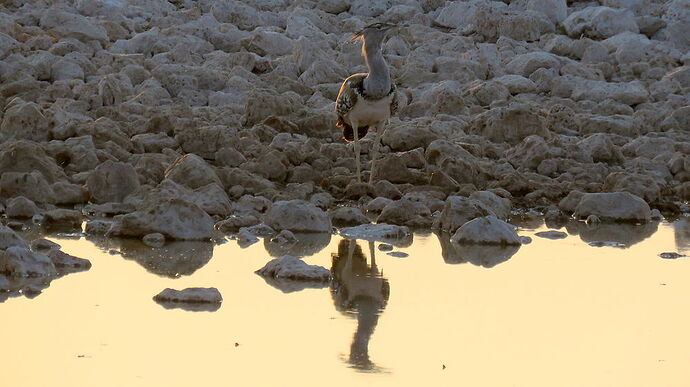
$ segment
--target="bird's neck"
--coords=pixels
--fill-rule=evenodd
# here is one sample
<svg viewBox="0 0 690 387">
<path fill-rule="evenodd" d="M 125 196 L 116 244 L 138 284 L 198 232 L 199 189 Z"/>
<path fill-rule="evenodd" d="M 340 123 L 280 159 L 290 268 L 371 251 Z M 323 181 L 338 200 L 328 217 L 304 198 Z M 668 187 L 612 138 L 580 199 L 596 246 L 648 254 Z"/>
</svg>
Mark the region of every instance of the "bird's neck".
<svg viewBox="0 0 690 387">
<path fill-rule="evenodd" d="M 381 43 L 368 45 L 365 40 L 363 50 L 364 55 L 369 71 L 368 75 L 364 80 L 364 91 L 368 97 L 375 98 L 382 98 L 389 94 L 391 88 L 391 84 L 389 70 L 382 54 Z"/>
</svg>

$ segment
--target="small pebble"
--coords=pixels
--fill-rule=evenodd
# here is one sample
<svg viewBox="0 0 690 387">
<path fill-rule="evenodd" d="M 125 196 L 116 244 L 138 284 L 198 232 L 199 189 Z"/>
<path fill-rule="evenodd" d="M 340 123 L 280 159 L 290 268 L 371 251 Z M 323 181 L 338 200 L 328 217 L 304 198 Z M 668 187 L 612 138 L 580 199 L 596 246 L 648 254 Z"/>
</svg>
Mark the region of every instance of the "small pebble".
<svg viewBox="0 0 690 387">
<path fill-rule="evenodd" d="M 402 252 L 388 252 L 387 255 L 392 256 L 398 258 L 405 258 L 409 256 L 409 254 Z"/>
<path fill-rule="evenodd" d="M 663 252 L 665 253 L 660 253 L 659 256 L 660 257 L 664 259 L 678 259 L 676 258 L 686 257 L 686 255 L 677 253 L 675 252 Z"/>
</svg>

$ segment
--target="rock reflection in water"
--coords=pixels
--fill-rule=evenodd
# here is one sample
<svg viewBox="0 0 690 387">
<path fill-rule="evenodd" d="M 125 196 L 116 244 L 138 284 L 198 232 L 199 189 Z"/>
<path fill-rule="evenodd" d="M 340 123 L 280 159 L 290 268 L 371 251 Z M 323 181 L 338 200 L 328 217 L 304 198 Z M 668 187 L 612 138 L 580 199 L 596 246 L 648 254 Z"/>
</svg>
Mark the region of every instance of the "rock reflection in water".
<svg viewBox="0 0 690 387">
<path fill-rule="evenodd" d="M 8 276 L 0 273 L 0 303 L 4 302 L 10 298 L 24 296 L 30 299 L 38 296 L 44 290 L 49 287 L 54 277 L 24 277 Z"/>
<path fill-rule="evenodd" d="M 685 217 L 680 219 L 673 223 L 674 231 L 674 235 L 676 247 L 679 252 L 686 252 L 690 251 L 690 218 Z"/>
<path fill-rule="evenodd" d="M 583 222 L 577 222 L 573 221 L 565 226 L 570 235 L 579 235 L 584 242 L 591 244 L 600 244 L 606 242 L 611 242 L 622 245 L 622 247 L 629 247 L 642 241 L 652 236 L 658 230 L 658 222 L 650 222 L 642 224 L 620 223 L 607 223 L 587 224 Z"/>
<path fill-rule="evenodd" d="M 385 307 L 389 298 L 390 290 L 388 280 L 381 275 L 376 264 L 374 242 L 368 242 L 370 251 L 371 263 L 369 263 L 361 248 L 354 240 L 342 239 L 338 246 L 338 252 L 332 254 L 332 267 L 333 279 L 331 287 L 331 293 L 337 310 L 347 315 L 354 314 L 357 319 L 357 328 L 352 340 L 349 357 L 347 361 L 354 369 L 367 372 L 373 372 L 378 371 L 378 367 L 370 360 L 368 349 L 370 339 L 377 325 L 380 314 Z"/>
<path fill-rule="evenodd" d="M 295 237 L 297 238 L 297 242 L 293 243 L 284 243 L 274 242 L 267 238 L 264 239 L 264 247 L 271 257 L 281 257 L 287 255 L 298 257 L 310 256 L 316 254 L 327 247 L 331 239 L 331 233 L 295 233 Z"/>
<path fill-rule="evenodd" d="M 447 233 L 436 233 L 441 247 L 442 255 L 445 263 L 450 264 L 459 264 L 468 262 L 474 265 L 487 268 L 491 268 L 510 259 L 519 250 L 520 246 L 514 246 L 472 245 L 452 243 L 450 239 L 451 235 Z"/>
<path fill-rule="evenodd" d="M 214 247 L 213 243 L 205 241 L 167 241 L 163 247 L 152 247 L 145 245 L 140 239 L 112 238 L 87 238 L 106 251 L 117 250 L 126 259 L 135 261 L 145 268 L 149 272 L 162 276 L 173 278 L 192 274 L 209 262 L 213 254 Z"/>
</svg>

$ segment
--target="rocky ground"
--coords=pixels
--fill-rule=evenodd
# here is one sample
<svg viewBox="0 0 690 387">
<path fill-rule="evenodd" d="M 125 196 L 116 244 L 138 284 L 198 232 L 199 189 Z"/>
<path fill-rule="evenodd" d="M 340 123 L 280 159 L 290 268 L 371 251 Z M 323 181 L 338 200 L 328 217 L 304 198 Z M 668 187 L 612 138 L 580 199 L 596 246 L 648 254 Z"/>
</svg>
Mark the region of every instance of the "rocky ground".
<svg viewBox="0 0 690 387">
<path fill-rule="evenodd" d="M 47 228 L 79 228 L 86 221 L 86 234 L 142 238 L 149 246 L 163 246 L 166 239 L 207 240 L 221 232 L 236 235 L 240 243 L 251 243 L 258 236 L 273 236 L 279 243 L 290 243 L 294 232 L 331 232 L 332 225 L 378 223 L 439 229 L 452 233 L 474 218 L 492 216 L 505 220 L 518 208 L 537 210 L 553 221 L 574 216 L 594 222 L 610 220 L 643 221 L 689 210 L 690 190 L 690 1 L 603 0 L 599 1 L 534 0 L 501 1 L 379 0 L 288 1 L 284 0 L 59 0 L 3 0 L 0 9 L 0 198 L 4 224 L 23 217 Z M 353 148 L 341 140 L 333 105 L 341 81 L 351 73 L 366 71 L 358 44 L 346 43 L 352 32 L 377 20 L 405 25 L 385 43 L 385 56 L 405 102 L 383 136 L 382 158 L 373 171 L 375 184 L 355 183 Z M 363 139 L 365 178 L 369 173 L 368 153 L 373 136 Z"/>
</svg>

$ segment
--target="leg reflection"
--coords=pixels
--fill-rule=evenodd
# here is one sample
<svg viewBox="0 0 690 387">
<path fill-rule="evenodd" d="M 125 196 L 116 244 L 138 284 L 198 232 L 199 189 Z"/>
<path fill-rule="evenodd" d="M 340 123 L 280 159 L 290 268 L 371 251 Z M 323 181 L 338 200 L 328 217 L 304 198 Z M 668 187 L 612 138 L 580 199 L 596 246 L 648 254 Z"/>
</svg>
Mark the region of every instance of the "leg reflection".
<svg viewBox="0 0 690 387">
<path fill-rule="evenodd" d="M 355 314 L 357 318 L 357 327 L 352 342 L 348 362 L 353 368 L 364 371 L 375 371 L 376 367 L 369 357 L 368 348 L 369 342 L 378 322 L 379 315 L 385 307 L 389 298 L 390 290 L 388 282 L 381 274 L 376 266 L 373 242 L 369 242 L 370 247 L 371 263 L 369 263 L 360 246 L 353 240 L 342 239 L 339 244 L 337 253 L 332 254 L 332 266 L 333 280 L 331 291 L 337 310 L 347 314 Z"/>
</svg>

